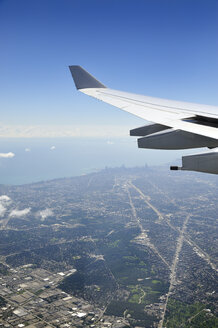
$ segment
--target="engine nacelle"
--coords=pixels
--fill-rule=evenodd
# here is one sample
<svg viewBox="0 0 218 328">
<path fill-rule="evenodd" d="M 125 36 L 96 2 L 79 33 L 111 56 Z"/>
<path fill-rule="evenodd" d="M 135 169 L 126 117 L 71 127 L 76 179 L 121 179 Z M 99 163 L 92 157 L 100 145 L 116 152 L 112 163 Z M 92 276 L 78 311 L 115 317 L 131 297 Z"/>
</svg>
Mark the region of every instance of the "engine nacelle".
<svg viewBox="0 0 218 328">
<path fill-rule="evenodd" d="M 185 131 L 179 130 L 171 130 L 169 131 L 157 133 L 138 139 L 138 148 L 159 149 L 166 149 L 171 150 L 180 149 L 199 148 L 204 147 L 213 148 L 218 147 L 218 140 L 191 133 Z"/>
</svg>

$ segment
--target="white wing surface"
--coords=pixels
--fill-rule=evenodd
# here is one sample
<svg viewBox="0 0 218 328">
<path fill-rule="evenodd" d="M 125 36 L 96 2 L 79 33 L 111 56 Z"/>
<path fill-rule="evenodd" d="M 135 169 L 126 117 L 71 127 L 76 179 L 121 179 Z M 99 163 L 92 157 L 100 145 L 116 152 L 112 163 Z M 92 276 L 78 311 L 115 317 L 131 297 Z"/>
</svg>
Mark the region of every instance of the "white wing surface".
<svg viewBox="0 0 218 328">
<path fill-rule="evenodd" d="M 218 147 L 218 107 L 170 100 L 151 97 L 136 94 L 110 89 L 97 80 L 80 66 L 70 66 L 70 70 L 77 88 L 81 92 L 104 102 L 112 105 L 155 124 L 145 126 L 130 131 L 131 135 L 143 137 L 138 139 L 138 146 L 142 148 L 163 149 L 174 149 L 197 148 L 204 147 L 213 148 Z"/>
<path fill-rule="evenodd" d="M 181 102 L 157 98 L 148 97 L 130 93 L 118 91 L 107 88 L 89 88 L 85 89 L 80 89 L 80 91 L 88 95 L 119 108 L 125 111 L 151 122 L 153 122 L 174 128 L 212 138 L 218 139 L 218 129 L 212 126 L 199 125 L 193 122 L 184 119 L 198 118 L 197 116 L 207 119 L 214 119 L 218 121 L 218 107 Z"/>
</svg>

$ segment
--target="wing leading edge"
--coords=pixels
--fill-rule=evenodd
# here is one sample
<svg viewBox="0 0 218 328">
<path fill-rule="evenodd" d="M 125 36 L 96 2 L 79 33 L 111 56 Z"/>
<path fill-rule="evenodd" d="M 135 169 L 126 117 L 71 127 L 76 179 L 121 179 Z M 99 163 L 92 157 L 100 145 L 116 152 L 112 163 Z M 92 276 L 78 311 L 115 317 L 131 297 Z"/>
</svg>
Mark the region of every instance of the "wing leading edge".
<svg viewBox="0 0 218 328">
<path fill-rule="evenodd" d="M 77 89 L 82 92 L 90 96 L 119 108 L 123 110 L 146 120 L 155 123 L 150 125 L 144 126 L 130 131 L 130 135 L 141 136 L 138 140 L 138 145 L 140 148 L 161 149 L 176 149 L 199 148 L 204 147 L 213 148 L 218 147 L 218 107 L 170 100 L 139 95 L 110 89 L 97 80 L 80 66 L 69 66 L 70 70 Z M 211 173 L 207 165 L 207 172 L 214 174 L 214 167 Z"/>
</svg>

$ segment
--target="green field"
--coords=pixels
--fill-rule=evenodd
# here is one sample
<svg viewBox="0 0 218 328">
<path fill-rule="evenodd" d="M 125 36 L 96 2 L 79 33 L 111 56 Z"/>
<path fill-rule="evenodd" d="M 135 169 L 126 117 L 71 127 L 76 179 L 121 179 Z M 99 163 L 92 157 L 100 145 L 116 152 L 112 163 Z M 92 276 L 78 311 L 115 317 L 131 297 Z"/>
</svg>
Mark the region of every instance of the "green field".
<svg viewBox="0 0 218 328">
<path fill-rule="evenodd" d="M 168 303 L 166 316 L 164 324 L 164 327 L 171 328 L 218 328 L 218 318 L 213 315 L 210 311 L 210 307 L 200 303 L 195 303 L 190 305 L 178 301 L 171 298 Z"/>
</svg>

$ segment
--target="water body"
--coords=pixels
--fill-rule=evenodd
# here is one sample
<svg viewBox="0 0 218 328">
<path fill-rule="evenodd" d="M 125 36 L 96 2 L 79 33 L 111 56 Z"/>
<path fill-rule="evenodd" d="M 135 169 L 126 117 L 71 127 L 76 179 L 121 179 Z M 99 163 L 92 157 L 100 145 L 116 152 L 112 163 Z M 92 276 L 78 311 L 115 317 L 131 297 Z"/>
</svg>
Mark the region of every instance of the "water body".
<svg viewBox="0 0 218 328">
<path fill-rule="evenodd" d="M 5 153 L 12 152 L 16 155 L 12 158 L 0 158 L 0 184 L 22 184 L 64 177 L 70 177 L 85 174 L 108 167 L 115 167 L 123 165 L 127 167 L 150 165 L 148 166 L 159 165 L 175 162 L 176 159 L 180 159 L 183 154 L 184 156 L 184 151 L 162 151 L 138 149 L 135 139 L 129 137 L 125 138 L 114 138 L 110 139 L 100 138 L 48 138 L 30 139 L 12 138 L 8 139 L 0 138 L 0 153 Z"/>
</svg>

